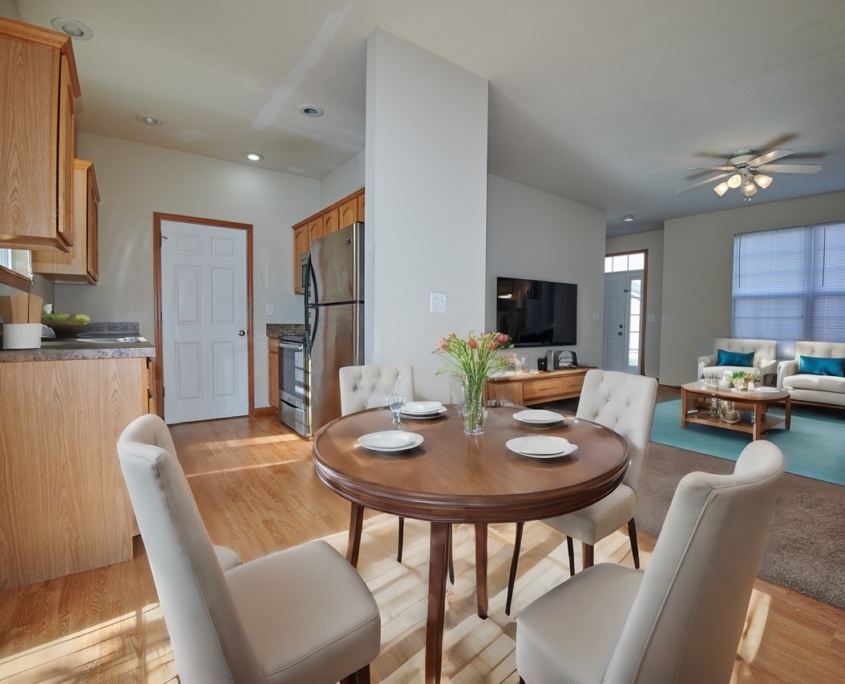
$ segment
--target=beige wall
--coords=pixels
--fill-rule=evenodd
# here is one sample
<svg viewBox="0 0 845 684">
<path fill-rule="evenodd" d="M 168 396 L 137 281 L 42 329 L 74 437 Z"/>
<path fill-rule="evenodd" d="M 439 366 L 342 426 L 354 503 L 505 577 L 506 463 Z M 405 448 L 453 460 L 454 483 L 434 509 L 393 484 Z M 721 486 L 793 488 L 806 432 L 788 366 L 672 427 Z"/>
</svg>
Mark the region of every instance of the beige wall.
<svg viewBox="0 0 845 684">
<path fill-rule="evenodd" d="M 320 208 L 320 182 L 235 163 L 89 134 L 77 135 L 77 156 L 93 161 L 101 198 L 99 216 L 99 285 L 56 285 L 55 300 L 59 310 L 87 313 L 96 321 L 138 321 L 142 334 L 151 339 L 154 334 L 154 305 L 152 241 L 154 211 L 253 225 L 253 302 L 255 407 L 269 406 L 265 323 L 303 322 L 302 296 L 292 294 L 293 262 L 291 225 Z M 274 316 L 265 316 L 265 304 L 274 304 Z"/>
<path fill-rule="evenodd" d="M 731 337 L 733 238 L 739 233 L 845 220 L 845 191 L 786 201 L 755 205 L 753 202 L 741 208 L 671 220 L 665 223 L 663 283 L 663 319 L 660 350 L 660 379 L 663 384 L 678 385 L 695 379 L 697 356 L 712 353 L 714 337 Z"/>
<path fill-rule="evenodd" d="M 450 401 L 448 377 L 435 375 L 443 365 L 433 352 L 440 338 L 452 331 L 463 335 L 472 330 L 481 331 L 484 321 L 485 291 L 484 282 L 486 237 L 488 81 L 378 28 L 368 39 L 367 86 L 366 184 L 367 262 L 365 306 L 367 341 L 366 362 L 382 364 L 413 363 L 417 398 Z M 447 294 L 446 313 L 430 312 L 430 292 Z"/>
<path fill-rule="evenodd" d="M 571 348 L 577 352 L 579 365 L 601 365 L 602 329 L 604 296 L 605 212 L 561 197 L 488 174 L 488 199 L 486 274 L 486 306 L 485 325 L 489 330 L 495 327 L 496 280 L 498 276 L 576 283 L 578 287 L 577 345 Z M 545 354 L 546 348 L 519 348 L 516 353 L 525 357 L 528 368 L 536 368 L 536 358 Z"/>
<path fill-rule="evenodd" d="M 645 375 L 659 379 L 660 363 L 660 347 L 662 312 L 664 243 L 664 230 L 659 230 L 610 238 L 606 242 L 606 254 L 648 250 L 648 267 L 646 299 L 645 346 L 644 369 Z M 653 316 L 653 321 L 647 320 Z"/>
</svg>

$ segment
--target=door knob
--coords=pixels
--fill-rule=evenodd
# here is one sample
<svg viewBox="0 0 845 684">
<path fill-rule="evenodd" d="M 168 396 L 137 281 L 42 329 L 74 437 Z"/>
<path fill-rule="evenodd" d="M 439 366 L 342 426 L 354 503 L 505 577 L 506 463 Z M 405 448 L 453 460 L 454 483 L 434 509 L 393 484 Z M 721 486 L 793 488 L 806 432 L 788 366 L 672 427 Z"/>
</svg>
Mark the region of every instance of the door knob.
<svg viewBox="0 0 845 684">
<path fill-rule="evenodd" d="M 618 332 L 618 336 L 622 336 L 623 334 L 622 332 Z"/>
<path fill-rule="evenodd" d="M 246 334 L 244 330 L 239 330 L 238 335 L 241 336 L 245 336 L 245 334 Z"/>
</svg>

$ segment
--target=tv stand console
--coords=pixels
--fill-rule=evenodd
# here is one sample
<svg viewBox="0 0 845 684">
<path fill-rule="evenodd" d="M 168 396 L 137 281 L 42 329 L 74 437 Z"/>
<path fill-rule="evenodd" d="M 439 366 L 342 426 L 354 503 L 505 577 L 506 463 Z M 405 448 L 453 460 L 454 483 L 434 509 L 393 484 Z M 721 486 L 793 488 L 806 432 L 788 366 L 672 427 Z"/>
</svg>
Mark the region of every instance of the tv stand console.
<svg viewBox="0 0 845 684">
<path fill-rule="evenodd" d="M 586 366 L 566 369 L 535 373 L 524 373 L 491 379 L 486 384 L 487 400 L 505 400 L 517 405 L 527 406 L 556 400 L 580 397 L 585 375 L 590 368 Z"/>
</svg>

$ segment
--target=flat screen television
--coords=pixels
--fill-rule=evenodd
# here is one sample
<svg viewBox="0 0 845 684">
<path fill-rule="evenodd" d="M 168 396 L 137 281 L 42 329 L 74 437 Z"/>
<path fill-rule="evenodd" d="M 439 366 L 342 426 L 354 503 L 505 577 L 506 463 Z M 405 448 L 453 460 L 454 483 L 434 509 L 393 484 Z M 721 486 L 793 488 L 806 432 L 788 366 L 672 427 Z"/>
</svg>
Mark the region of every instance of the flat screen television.
<svg viewBox="0 0 845 684">
<path fill-rule="evenodd" d="M 515 347 L 573 345 L 577 344 L 577 284 L 513 278 L 497 277 L 497 300 L 496 331 L 510 335 Z"/>
</svg>

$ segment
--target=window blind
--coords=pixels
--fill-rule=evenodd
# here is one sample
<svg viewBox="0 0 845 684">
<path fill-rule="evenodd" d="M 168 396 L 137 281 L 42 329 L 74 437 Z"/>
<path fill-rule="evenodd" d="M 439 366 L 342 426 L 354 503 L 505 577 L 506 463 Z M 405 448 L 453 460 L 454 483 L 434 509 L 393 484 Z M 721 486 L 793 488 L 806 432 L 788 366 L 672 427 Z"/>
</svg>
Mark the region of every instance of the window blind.
<svg viewBox="0 0 845 684">
<path fill-rule="evenodd" d="M 735 236 L 734 246 L 732 323 L 734 338 L 772 339 L 781 342 L 794 342 L 798 340 L 845 341 L 845 223 L 832 224 L 739 234 Z"/>
</svg>

